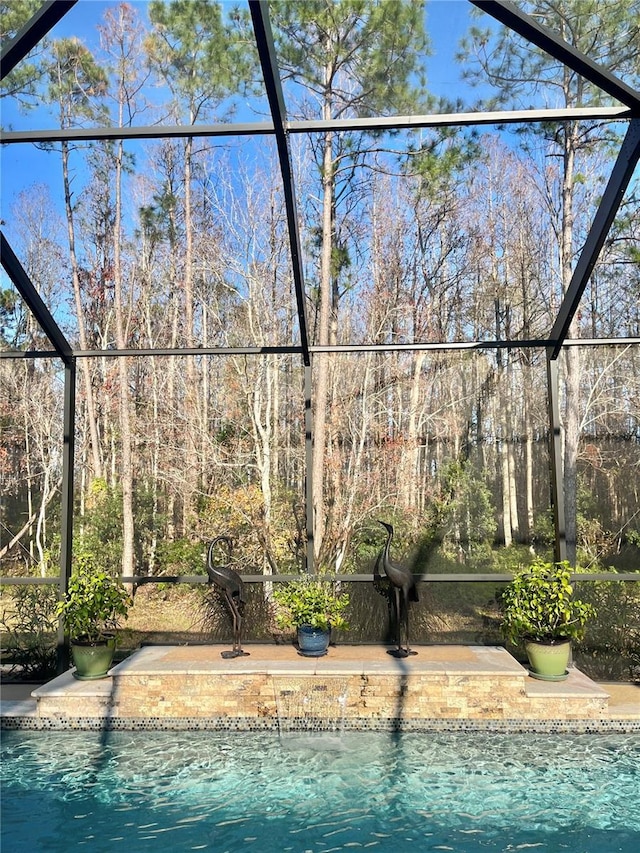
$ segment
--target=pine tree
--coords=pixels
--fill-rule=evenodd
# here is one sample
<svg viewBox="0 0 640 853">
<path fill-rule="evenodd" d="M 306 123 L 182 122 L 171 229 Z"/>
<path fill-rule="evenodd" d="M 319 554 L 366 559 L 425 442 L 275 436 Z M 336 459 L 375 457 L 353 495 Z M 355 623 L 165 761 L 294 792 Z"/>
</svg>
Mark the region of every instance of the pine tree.
<svg viewBox="0 0 640 853">
<path fill-rule="evenodd" d="M 424 3 L 420 0 L 334 0 L 312 0 L 303 3 L 278 0 L 269 4 L 279 64 L 292 81 L 304 87 L 303 113 L 308 112 L 310 104 L 318 104 L 322 120 L 372 116 L 380 114 L 407 114 L 426 101 L 423 64 L 428 51 L 428 43 L 424 28 Z M 320 346 L 336 343 L 337 335 L 340 273 L 346 269 L 349 261 L 347 247 L 339 241 L 337 219 L 339 202 L 347 194 L 356 169 L 371 143 L 364 134 L 340 134 L 327 129 L 320 135 L 315 154 L 322 184 L 319 236 L 319 299 L 315 340 Z M 314 496 L 314 553 L 317 561 L 321 554 L 327 521 L 324 487 L 325 450 L 327 441 L 327 412 L 329 397 L 329 358 L 320 352 L 314 360 L 314 447 L 312 477 Z"/>
<path fill-rule="evenodd" d="M 206 0 L 173 0 L 166 4 L 160 0 L 153 0 L 149 6 L 149 15 L 154 29 L 146 41 L 149 64 L 170 89 L 174 100 L 173 108 L 178 121 L 191 125 L 204 122 L 216 113 L 229 113 L 233 106 L 232 97 L 240 92 L 254 76 L 257 54 L 248 48 L 242 17 L 235 13 L 225 21 L 221 4 Z M 183 146 L 184 275 L 183 279 L 185 344 L 189 349 L 195 345 L 194 250 L 194 208 L 192 188 L 197 157 L 193 137 L 186 137 Z M 194 430 L 186 429 L 185 489 L 183 499 L 183 528 L 187 529 L 199 475 L 203 477 L 204 461 L 197 465 L 198 442 Z M 200 422 L 195 360 L 188 359 L 186 371 L 185 421 L 187 425 Z"/>
<path fill-rule="evenodd" d="M 519 106 L 523 100 L 543 99 L 546 106 L 572 108 L 607 105 L 612 99 L 577 73 L 537 48 L 525 42 L 510 29 L 491 30 L 474 27 L 463 45 L 463 58 L 476 60 L 466 75 L 473 80 L 487 80 L 498 90 L 494 103 Z M 631 84 L 638 79 L 638 58 L 640 54 L 640 2 L 636 0 L 615 0 L 607 3 L 591 0 L 539 0 L 522 4 L 523 9 L 539 23 L 562 37 L 565 41 Z M 580 156 L 594 150 L 596 145 L 611 141 L 610 131 L 597 125 L 568 121 L 558 125 L 544 125 L 528 128 L 529 133 L 543 135 L 551 153 L 559 162 L 559 181 L 558 264 L 561 295 L 565 294 L 572 276 L 573 266 L 579 246 L 576 225 L 578 190 L 583 183 L 577 163 Z M 567 557 L 575 565 L 577 530 L 577 466 L 580 423 L 580 352 L 578 347 L 569 347 L 565 352 L 564 475 Z M 569 331 L 569 337 L 580 337 L 576 317 Z"/>
</svg>

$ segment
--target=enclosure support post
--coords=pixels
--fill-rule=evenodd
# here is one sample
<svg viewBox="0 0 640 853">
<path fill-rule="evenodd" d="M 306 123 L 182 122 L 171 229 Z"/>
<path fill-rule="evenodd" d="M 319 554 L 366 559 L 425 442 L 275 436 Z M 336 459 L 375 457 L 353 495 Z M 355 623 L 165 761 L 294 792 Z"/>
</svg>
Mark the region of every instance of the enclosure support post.
<svg viewBox="0 0 640 853">
<path fill-rule="evenodd" d="M 313 463 L 313 425 L 312 402 L 312 366 L 304 366 L 305 420 L 305 509 L 306 531 L 306 571 L 311 574 L 315 573 L 314 554 L 313 492 L 313 481 L 312 477 Z"/>
<path fill-rule="evenodd" d="M 74 453 L 75 445 L 75 403 L 76 381 L 76 359 L 70 359 L 65 365 L 64 406 L 63 429 L 64 429 L 61 506 L 60 582 L 59 586 L 61 598 L 66 592 L 71 572 L 73 536 Z M 69 666 L 69 648 L 65 638 L 63 623 L 60 619 L 57 638 L 57 670 L 59 674 L 67 670 Z"/>
<path fill-rule="evenodd" d="M 547 383 L 549 426 L 549 444 L 551 491 L 551 503 L 554 521 L 554 553 L 556 561 L 564 561 L 567 557 L 565 518 L 564 487 L 563 482 L 562 441 L 559 398 L 559 384 L 558 361 L 551 356 L 549 349 L 546 357 L 547 367 Z"/>
</svg>

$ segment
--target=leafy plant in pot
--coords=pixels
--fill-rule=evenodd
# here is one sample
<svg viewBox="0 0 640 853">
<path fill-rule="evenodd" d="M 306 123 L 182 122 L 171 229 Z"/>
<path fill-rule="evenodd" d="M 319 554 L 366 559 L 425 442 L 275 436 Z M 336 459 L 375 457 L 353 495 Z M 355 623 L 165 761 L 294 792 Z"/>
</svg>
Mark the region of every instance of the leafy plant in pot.
<svg viewBox="0 0 640 853">
<path fill-rule="evenodd" d="M 349 605 L 349 595 L 345 592 L 338 591 L 334 583 L 318 578 L 305 577 L 277 587 L 272 594 L 276 605 L 275 620 L 278 627 L 284 630 L 296 630 L 298 645 L 301 654 L 305 656 L 320 656 L 326 653 L 330 641 L 332 628 L 348 630 L 348 623 L 344 615 Z"/>
<path fill-rule="evenodd" d="M 126 618 L 133 601 L 121 582 L 96 565 L 95 559 L 90 554 L 82 554 L 77 558 L 74 572 L 70 578 L 65 596 L 58 606 L 57 615 L 64 620 L 65 631 L 69 636 L 75 669 L 74 676 L 83 680 L 105 677 L 112 663 L 116 645 L 116 631 L 120 619 Z"/>
<path fill-rule="evenodd" d="M 531 675 L 542 680 L 562 680 L 566 678 L 572 639 L 582 639 L 587 621 L 596 614 L 592 605 L 573 597 L 573 588 L 570 582 L 571 569 L 567 561 L 552 563 L 537 559 L 532 565 L 516 573 L 512 581 L 503 591 L 500 597 L 502 616 L 502 631 L 506 641 L 517 644 L 523 640 L 531 668 Z"/>
</svg>

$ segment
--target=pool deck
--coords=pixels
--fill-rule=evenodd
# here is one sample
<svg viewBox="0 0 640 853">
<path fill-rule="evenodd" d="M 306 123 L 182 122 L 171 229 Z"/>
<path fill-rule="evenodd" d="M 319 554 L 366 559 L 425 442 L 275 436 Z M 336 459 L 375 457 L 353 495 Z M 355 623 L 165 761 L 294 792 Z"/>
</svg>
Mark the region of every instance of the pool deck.
<svg viewBox="0 0 640 853">
<path fill-rule="evenodd" d="M 640 685 L 621 683 L 596 683 L 572 666 L 566 681 L 548 682 L 530 678 L 528 671 L 501 647 L 438 645 L 416 647 L 416 654 L 406 658 L 393 658 L 388 647 L 373 645 L 334 645 L 323 658 L 302 658 L 292 645 L 246 644 L 247 657 L 221 658 L 229 646 L 143 646 L 111 670 L 108 678 L 95 681 L 78 681 L 70 671 L 41 686 L 3 683 L 0 694 L 0 727 L 7 729 L 223 729 L 240 730 L 276 728 L 283 713 L 283 697 L 308 696 L 310 689 L 323 699 L 337 691 L 343 700 L 345 725 L 351 729 L 540 731 L 545 732 L 579 731 L 640 733 Z"/>
</svg>

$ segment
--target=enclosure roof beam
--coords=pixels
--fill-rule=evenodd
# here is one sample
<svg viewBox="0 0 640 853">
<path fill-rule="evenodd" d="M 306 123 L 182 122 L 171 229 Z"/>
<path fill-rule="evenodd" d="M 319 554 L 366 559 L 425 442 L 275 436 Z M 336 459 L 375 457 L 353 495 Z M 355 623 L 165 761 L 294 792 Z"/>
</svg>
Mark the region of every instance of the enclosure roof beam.
<svg viewBox="0 0 640 853">
<path fill-rule="evenodd" d="M 70 141 L 133 140 L 177 138 L 274 135 L 274 125 L 270 122 L 255 122 L 253 123 L 225 123 L 194 125 L 155 125 L 131 127 L 120 127 L 116 126 L 60 129 L 46 129 L 19 131 L 0 131 L 0 142 L 4 144 L 27 143 L 46 143 Z M 624 118 L 623 114 L 615 117 Z"/>
<path fill-rule="evenodd" d="M 489 340 L 426 342 L 386 344 L 314 345 L 310 347 L 312 353 L 320 352 L 354 354 L 369 352 L 461 351 L 499 349 L 547 349 L 551 343 L 548 338 L 539 339 Z M 640 337 L 628 337 L 626 338 L 577 339 L 568 339 L 564 341 L 564 346 L 619 346 L 640 345 Z"/>
<path fill-rule="evenodd" d="M 304 364 L 309 367 L 310 361 L 305 302 L 305 289 L 301 246 L 296 203 L 296 194 L 292 170 L 288 132 L 286 126 L 286 113 L 283 94 L 275 51 L 274 40 L 269 18 L 267 2 L 263 0 L 250 0 L 249 4 L 261 67 L 269 104 L 273 121 L 283 185 L 296 299 L 300 334 Z"/>
<path fill-rule="evenodd" d="M 78 358 L 133 356 L 188 356 L 247 355 L 277 355 L 300 354 L 304 351 L 300 345 L 287 345 L 279 346 L 266 346 L 211 347 L 139 349 L 132 348 L 112 350 L 74 350 L 74 356 Z"/>
<path fill-rule="evenodd" d="M 526 39 L 619 101 L 632 109 L 636 116 L 640 110 L 640 93 L 567 42 L 551 30 L 542 25 L 511 2 L 507 0 L 470 0 L 471 3 Z"/>
<path fill-rule="evenodd" d="M 2 47 L 0 62 L 0 79 L 4 79 L 16 66 L 36 45 L 66 14 L 75 5 L 78 0 L 46 0 L 41 7 L 7 44 Z"/>
<path fill-rule="evenodd" d="M 522 340 L 486 340 L 439 342 L 427 342 L 407 344 L 350 344 L 321 346 L 313 345 L 308 348 L 311 353 L 326 352 L 331 353 L 356 354 L 368 352 L 465 351 L 499 349 L 547 349 L 550 344 L 549 338 Z M 73 350 L 73 358 L 154 357 L 272 355 L 302 354 L 301 346 L 272 347 L 234 347 L 188 348 Z M 563 343 L 564 347 L 578 346 L 587 347 L 636 346 L 640 345 L 640 337 L 624 337 L 622 338 L 581 339 L 566 339 Z M 59 352 L 44 350 L 0 350 L 0 359 L 9 358 L 19 359 L 54 358 L 59 356 Z"/>
<path fill-rule="evenodd" d="M 634 116 L 633 111 L 626 107 L 587 107 L 583 108 L 550 108 L 454 113 L 439 113 L 427 115 L 393 116 L 378 116 L 359 118 L 320 120 L 298 120 L 289 122 L 288 127 L 291 133 L 369 131 L 450 127 L 471 127 L 479 125 L 525 124 L 538 122 L 600 120 L 628 120 Z"/>
<path fill-rule="evenodd" d="M 406 116 L 387 116 L 362 118 L 323 120 L 303 120 L 289 121 L 286 126 L 289 134 L 300 134 L 331 131 L 338 132 L 408 129 L 524 123 L 599 120 L 609 121 L 628 120 L 633 117 L 632 111 L 625 107 L 596 107 L 590 108 L 537 109 Z M 47 143 L 67 141 L 83 141 L 204 137 L 253 136 L 272 135 L 276 132 L 273 122 L 256 122 L 252 123 L 221 123 L 210 125 L 158 125 L 131 127 L 106 127 L 12 131 L 0 131 L 0 143 L 5 144 L 34 143 Z"/>
<path fill-rule="evenodd" d="M 550 358 L 557 359 L 584 291 L 608 234 L 630 180 L 640 157 L 640 119 L 634 119 L 630 124 L 581 253 L 576 265 L 550 335 L 551 348 Z"/>
<path fill-rule="evenodd" d="M 70 364 L 73 360 L 72 348 L 68 342 L 22 266 L 13 251 L 9 243 L 2 232 L 0 232 L 0 261 L 10 279 L 32 312 L 40 326 L 51 342 L 55 349 L 58 356 L 62 358 L 65 364 Z"/>
</svg>

